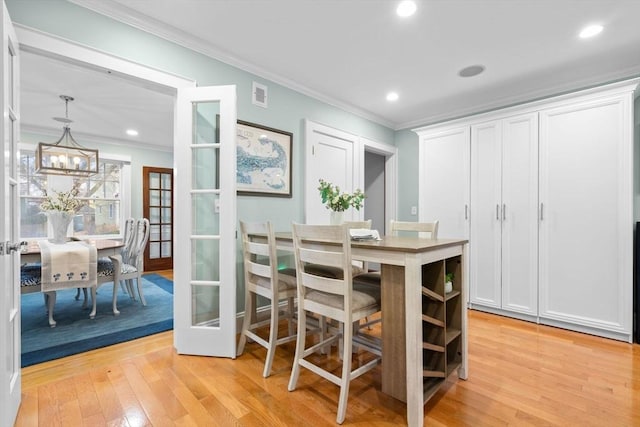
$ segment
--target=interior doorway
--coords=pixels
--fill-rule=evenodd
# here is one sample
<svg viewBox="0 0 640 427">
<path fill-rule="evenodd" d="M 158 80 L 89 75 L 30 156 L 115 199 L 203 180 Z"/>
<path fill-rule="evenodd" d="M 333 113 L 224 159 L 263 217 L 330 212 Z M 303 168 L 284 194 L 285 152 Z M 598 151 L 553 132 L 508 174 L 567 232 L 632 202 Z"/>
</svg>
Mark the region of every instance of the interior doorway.
<svg viewBox="0 0 640 427">
<path fill-rule="evenodd" d="M 150 232 L 149 241 L 144 253 L 144 272 L 173 269 L 173 169 L 167 168 L 150 167 L 144 166 L 143 171 L 143 216 L 149 219 L 150 225 Z"/>
<path fill-rule="evenodd" d="M 17 30 L 21 52 L 27 52 L 52 58 L 79 68 L 83 68 L 100 73 L 116 76 L 133 84 L 165 94 L 170 95 L 174 107 L 178 89 L 197 86 L 195 81 L 153 69 L 110 55 L 102 53 L 68 41 L 63 40 L 20 26 Z M 12 214 L 19 215 L 19 203 L 11 203 Z M 171 147 L 174 146 L 175 133 L 170 131 Z M 15 286 L 15 291 L 19 292 L 19 281 Z M 141 188 L 141 183 L 137 183 L 133 188 Z M 172 279 L 172 272 L 169 272 L 169 279 Z M 16 339 L 22 339 L 21 332 Z M 138 216 L 143 212 L 139 212 L 133 216 Z M 172 315 L 175 319 L 175 311 Z"/>
<path fill-rule="evenodd" d="M 386 195 L 385 190 L 385 167 L 386 159 L 384 155 L 366 151 L 364 164 L 365 176 L 365 193 L 367 197 L 364 209 L 364 219 L 372 219 L 372 229 L 385 231 L 385 219 L 386 217 L 385 204 Z"/>
</svg>

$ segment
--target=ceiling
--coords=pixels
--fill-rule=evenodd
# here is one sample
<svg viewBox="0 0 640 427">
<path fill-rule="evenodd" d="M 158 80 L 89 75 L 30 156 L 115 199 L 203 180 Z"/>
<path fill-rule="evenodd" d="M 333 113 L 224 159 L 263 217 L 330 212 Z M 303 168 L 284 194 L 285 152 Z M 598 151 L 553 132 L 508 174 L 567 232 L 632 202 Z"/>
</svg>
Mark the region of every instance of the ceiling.
<svg viewBox="0 0 640 427">
<path fill-rule="evenodd" d="M 54 143 L 62 134 L 63 124 L 53 118 L 65 118 L 65 103 L 59 95 L 68 95 L 75 99 L 68 104 L 68 118 L 74 121 L 70 124 L 72 136 L 84 146 L 88 142 L 106 142 L 114 144 L 134 144 L 139 147 L 170 150 L 173 144 L 173 112 L 174 100 L 172 96 L 146 88 L 117 76 L 33 53 L 23 51 L 20 58 L 21 108 L 21 121 L 22 131 L 35 133 L 42 136 L 40 141 Z M 134 137 L 126 135 L 126 129 L 136 129 L 140 133 Z"/>
<path fill-rule="evenodd" d="M 416 15 L 401 19 L 395 14 L 396 0 L 70 0 L 76 3 L 176 42 L 258 75 L 262 84 L 278 83 L 396 129 L 409 128 L 603 83 L 640 75 L 640 0 L 419 0 Z M 79 82 L 82 76 L 59 69 L 60 86 L 54 88 L 44 80 L 41 66 L 24 55 L 23 122 L 40 124 L 64 113 L 64 105 L 57 97 L 64 89 L 78 100 L 69 109 L 78 129 L 96 117 L 109 128 L 119 132 L 139 117 L 152 126 L 138 137 L 141 144 L 156 144 L 162 137 L 153 132 L 170 135 L 171 116 L 153 117 L 150 112 L 166 115 L 173 107 L 167 96 L 142 89 L 115 90 L 105 83 Z M 577 37 L 578 32 L 589 23 L 600 23 L 605 29 L 599 36 L 584 40 Z M 486 70 L 478 76 L 463 78 L 457 74 L 463 67 L 482 64 Z M 25 109 L 46 103 L 56 111 L 32 118 Z M 30 100 L 33 91 L 47 90 L 46 100 Z M 385 101 L 386 93 L 393 90 L 400 94 L 396 102 Z M 149 94 L 163 99 L 150 102 L 138 100 Z M 85 101 L 93 111 L 81 116 Z M 95 123 L 87 132 L 100 126 Z"/>
</svg>

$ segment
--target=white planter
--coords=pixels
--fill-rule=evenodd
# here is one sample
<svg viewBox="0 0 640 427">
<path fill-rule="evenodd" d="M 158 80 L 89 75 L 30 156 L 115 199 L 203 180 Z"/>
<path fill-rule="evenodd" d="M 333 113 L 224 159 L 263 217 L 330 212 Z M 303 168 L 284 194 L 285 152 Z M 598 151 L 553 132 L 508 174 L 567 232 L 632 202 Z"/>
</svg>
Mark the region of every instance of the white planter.
<svg viewBox="0 0 640 427">
<path fill-rule="evenodd" d="M 452 282 L 448 281 L 447 283 L 446 281 L 444 287 L 445 293 L 448 293 L 452 292 L 453 288 Z"/>
<path fill-rule="evenodd" d="M 331 211 L 330 214 L 330 225 L 340 225 L 344 223 L 344 213 L 343 211 L 337 212 L 339 211 Z"/>
<path fill-rule="evenodd" d="M 47 211 L 46 213 L 48 220 L 50 233 L 49 234 L 51 242 L 59 244 L 66 243 L 68 234 L 69 226 L 73 218 L 73 214 L 61 211 Z"/>
</svg>

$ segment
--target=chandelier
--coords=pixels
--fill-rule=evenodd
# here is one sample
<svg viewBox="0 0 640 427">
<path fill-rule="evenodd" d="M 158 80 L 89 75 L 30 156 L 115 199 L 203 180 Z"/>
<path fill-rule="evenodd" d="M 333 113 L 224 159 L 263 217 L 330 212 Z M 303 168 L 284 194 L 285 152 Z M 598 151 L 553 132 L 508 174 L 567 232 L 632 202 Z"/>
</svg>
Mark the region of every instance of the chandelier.
<svg viewBox="0 0 640 427">
<path fill-rule="evenodd" d="M 65 101 L 65 118 L 56 117 L 53 119 L 64 123 L 62 135 L 58 141 L 52 144 L 40 142 L 36 152 L 36 172 L 42 174 L 68 175 L 71 176 L 89 176 L 98 173 L 98 150 L 85 148 L 76 142 L 72 136 L 70 130 L 70 123 L 73 121 L 68 118 L 68 103 L 74 100 L 73 96 L 61 95 L 59 97 Z"/>
</svg>

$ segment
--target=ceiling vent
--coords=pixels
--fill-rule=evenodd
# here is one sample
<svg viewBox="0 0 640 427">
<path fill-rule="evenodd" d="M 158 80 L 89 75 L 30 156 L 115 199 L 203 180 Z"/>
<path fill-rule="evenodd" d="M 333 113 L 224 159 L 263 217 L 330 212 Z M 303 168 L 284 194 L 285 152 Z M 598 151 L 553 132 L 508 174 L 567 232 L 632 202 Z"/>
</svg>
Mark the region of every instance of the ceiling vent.
<svg viewBox="0 0 640 427">
<path fill-rule="evenodd" d="M 268 89 L 266 85 L 263 85 L 253 81 L 252 98 L 252 104 L 265 108 L 267 108 L 267 98 L 268 100 L 267 91 Z"/>
</svg>

